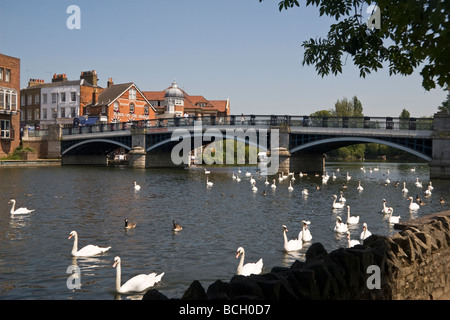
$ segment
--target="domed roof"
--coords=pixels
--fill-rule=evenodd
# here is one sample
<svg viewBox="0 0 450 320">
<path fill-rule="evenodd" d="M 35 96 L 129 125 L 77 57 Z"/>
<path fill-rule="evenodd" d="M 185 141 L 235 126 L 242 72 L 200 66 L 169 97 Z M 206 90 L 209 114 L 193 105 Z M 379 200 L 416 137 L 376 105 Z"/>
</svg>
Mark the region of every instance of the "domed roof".
<svg viewBox="0 0 450 320">
<path fill-rule="evenodd" d="M 171 87 L 165 90 L 165 97 L 171 97 L 180 98 L 184 98 L 184 94 L 182 90 L 178 88 L 178 87 L 175 80 L 174 80 Z"/>
</svg>

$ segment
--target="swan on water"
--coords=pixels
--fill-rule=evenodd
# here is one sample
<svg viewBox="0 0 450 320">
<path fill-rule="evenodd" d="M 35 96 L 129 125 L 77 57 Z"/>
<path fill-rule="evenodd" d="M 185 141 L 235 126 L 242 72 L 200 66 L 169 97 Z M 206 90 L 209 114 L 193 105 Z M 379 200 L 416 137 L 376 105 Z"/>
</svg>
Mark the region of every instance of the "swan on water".
<svg viewBox="0 0 450 320">
<path fill-rule="evenodd" d="M 131 278 L 121 286 L 121 260 L 119 256 L 114 257 L 114 263 L 112 267 L 116 269 L 116 291 L 119 293 L 141 293 L 145 291 L 156 284 L 156 283 L 160 281 L 164 274 L 164 272 L 158 275 L 156 273 L 144 274 L 140 274 Z"/>
<path fill-rule="evenodd" d="M 207 186 L 208 187 L 212 187 L 213 185 L 213 183 L 211 182 L 209 182 L 208 177 L 207 175 L 206 187 Z"/>
<path fill-rule="evenodd" d="M 204 173 L 206 174 L 210 174 L 211 171 L 210 171 L 205 168 L 204 169 Z"/>
<path fill-rule="evenodd" d="M 368 230 L 367 223 L 363 223 L 363 230 L 360 235 L 360 240 L 363 240 L 367 238 L 373 234 Z"/>
<path fill-rule="evenodd" d="M 273 182 L 271 186 L 272 189 L 276 189 L 275 179 L 273 179 Z"/>
<path fill-rule="evenodd" d="M 347 171 L 346 179 L 347 181 L 351 180 L 351 177 Z"/>
<path fill-rule="evenodd" d="M 183 229 L 181 225 L 180 224 L 175 222 L 175 220 L 173 220 L 173 231 L 176 232 L 181 231 Z"/>
<path fill-rule="evenodd" d="M 343 203 L 346 202 L 346 199 L 343 195 L 343 191 L 340 191 L 340 195 L 339 202 Z"/>
<path fill-rule="evenodd" d="M 420 207 L 420 205 L 414 202 L 414 198 L 410 196 L 410 197 L 407 198 L 407 200 L 410 200 L 409 209 L 415 211 L 413 210 L 418 210 Z"/>
<path fill-rule="evenodd" d="M 406 182 L 403 182 L 403 187 L 402 192 L 404 193 L 408 193 L 409 190 L 406 188 Z"/>
<path fill-rule="evenodd" d="M 125 220 L 124 218 L 125 224 L 125 229 L 132 229 L 136 227 L 136 222 L 132 221 L 130 221 L 130 220 L 126 218 Z"/>
<path fill-rule="evenodd" d="M 350 206 L 347 206 L 347 224 L 358 224 L 359 222 L 359 218 L 361 217 L 357 216 L 350 216 Z"/>
<path fill-rule="evenodd" d="M 307 242 L 312 240 L 312 236 L 309 229 L 308 230 L 308 225 L 312 223 L 309 221 L 302 220 L 302 224 L 303 226 L 301 231 L 299 232 L 298 239 L 300 239 L 304 242 Z"/>
<path fill-rule="evenodd" d="M 332 208 L 335 209 L 340 209 L 344 207 L 344 204 L 337 202 L 336 203 L 337 197 L 337 195 L 333 195 L 334 200 L 333 203 Z"/>
<path fill-rule="evenodd" d="M 415 186 L 419 188 L 422 188 L 423 187 L 421 182 L 419 182 L 419 178 L 417 177 L 416 179 Z"/>
<path fill-rule="evenodd" d="M 270 184 L 266 176 L 265 184 L 266 186 Z"/>
<path fill-rule="evenodd" d="M 24 207 L 21 207 L 17 209 L 15 209 L 16 200 L 15 199 L 11 199 L 8 203 L 8 204 L 12 203 L 12 208 L 11 206 L 10 214 L 14 214 L 12 215 L 19 214 L 27 214 L 32 212 L 36 210 L 32 209 L 28 209 Z"/>
<path fill-rule="evenodd" d="M 141 186 L 136 183 L 138 182 L 134 181 L 134 189 L 135 191 L 139 191 L 141 188 Z"/>
<path fill-rule="evenodd" d="M 427 190 L 423 193 L 427 196 L 431 196 L 432 192 L 431 193 L 431 188 L 430 187 L 432 186 L 428 186 Z"/>
<path fill-rule="evenodd" d="M 87 257 L 97 255 L 105 252 L 109 250 L 111 247 L 101 247 L 94 245 L 88 245 L 79 250 L 78 249 L 78 235 L 76 231 L 71 231 L 70 235 L 69 235 L 68 239 L 74 238 L 73 249 L 72 247 L 71 255 L 77 257 Z"/>
<path fill-rule="evenodd" d="M 344 233 L 348 231 L 348 227 L 347 224 L 343 223 L 341 218 L 339 217 L 337 217 L 336 222 L 334 229 L 334 231 L 340 233 Z"/>
<path fill-rule="evenodd" d="M 293 191 L 293 189 L 291 181 L 290 182 L 288 189 L 289 191 Z"/>
<path fill-rule="evenodd" d="M 284 224 L 283 227 L 284 246 L 284 250 L 288 252 L 290 251 L 294 251 L 301 250 L 302 248 L 302 240 L 300 239 L 292 239 L 288 241 L 286 233 L 288 230 L 286 226 Z"/>
<path fill-rule="evenodd" d="M 348 230 L 347 232 L 346 235 L 347 233 L 348 244 L 348 248 L 350 248 L 356 245 L 358 245 L 361 243 L 357 240 L 351 240 L 350 236 L 350 232 Z"/>
<path fill-rule="evenodd" d="M 258 190 L 258 189 L 255 184 L 252 184 L 252 190 L 253 192 L 257 192 Z"/>
<path fill-rule="evenodd" d="M 387 214 L 391 213 L 393 212 L 393 208 L 391 207 L 387 207 L 386 205 L 386 201 L 387 200 L 383 199 L 383 208 L 381 212 Z"/>
<path fill-rule="evenodd" d="M 309 194 L 308 189 L 306 189 L 306 188 L 302 190 L 302 195 L 308 195 Z"/>
<path fill-rule="evenodd" d="M 401 218 L 400 216 L 392 216 L 393 211 L 389 213 L 389 222 L 393 224 L 399 223 Z"/>
<path fill-rule="evenodd" d="M 263 258 L 259 259 L 256 263 L 248 263 L 244 264 L 245 255 L 245 251 L 243 247 L 238 247 L 236 255 L 236 259 L 238 259 L 240 255 L 241 256 L 237 269 L 237 274 L 239 275 L 248 276 L 252 274 L 259 274 L 262 272 L 263 264 Z"/>
<path fill-rule="evenodd" d="M 358 185 L 357 190 L 359 191 L 363 191 L 364 188 L 361 186 L 361 181 L 358 181 Z"/>
</svg>

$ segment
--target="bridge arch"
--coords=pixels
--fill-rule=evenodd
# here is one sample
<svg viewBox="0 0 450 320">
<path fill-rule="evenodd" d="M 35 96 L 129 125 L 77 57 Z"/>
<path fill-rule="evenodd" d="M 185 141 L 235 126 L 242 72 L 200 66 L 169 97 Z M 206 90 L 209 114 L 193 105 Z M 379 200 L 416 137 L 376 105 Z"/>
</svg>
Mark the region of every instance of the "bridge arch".
<svg viewBox="0 0 450 320">
<path fill-rule="evenodd" d="M 362 143 L 374 143 L 381 144 L 389 146 L 405 151 L 423 159 L 429 162 L 432 160 L 432 157 L 423 153 L 403 145 L 389 141 L 368 137 L 356 137 L 352 136 L 350 137 L 336 137 L 326 138 L 318 140 L 305 143 L 291 149 L 290 152 L 292 154 L 296 152 L 306 151 L 309 149 L 320 149 L 321 152 L 326 152 L 341 147 Z"/>
<path fill-rule="evenodd" d="M 75 152 L 77 154 L 81 154 L 98 155 L 103 154 L 105 155 L 111 152 L 118 147 L 122 147 L 129 151 L 131 150 L 130 146 L 121 142 L 108 139 L 90 139 L 88 140 L 84 140 L 77 142 L 64 150 L 61 154 L 62 156 L 66 155 L 70 155 Z M 84 150 L 84 152 L 80 152 L 80 150 Z"/>
</svg>

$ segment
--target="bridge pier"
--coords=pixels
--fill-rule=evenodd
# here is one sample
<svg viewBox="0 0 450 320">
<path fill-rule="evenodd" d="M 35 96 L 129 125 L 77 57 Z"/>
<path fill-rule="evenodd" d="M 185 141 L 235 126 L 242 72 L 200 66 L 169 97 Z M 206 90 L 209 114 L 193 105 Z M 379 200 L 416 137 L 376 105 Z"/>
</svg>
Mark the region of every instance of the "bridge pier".
<svg viewBox="0 0 450 320">
<path fill-rule="evenodd" d="M 430 179 L 450 179 L 450 114 L 439 112 L 434 115 L 433 141 L 432 152 L 432 159 L 429 164 L 430 170 Z"/>
<path fill-rule="evenodd" d="M 323 174 L 325 166 L 325 161 L 322 153 L 301 153 L 297 152 L 290 156 L 290 171 L 306 173 L 316 173 Z"/>
</svg>

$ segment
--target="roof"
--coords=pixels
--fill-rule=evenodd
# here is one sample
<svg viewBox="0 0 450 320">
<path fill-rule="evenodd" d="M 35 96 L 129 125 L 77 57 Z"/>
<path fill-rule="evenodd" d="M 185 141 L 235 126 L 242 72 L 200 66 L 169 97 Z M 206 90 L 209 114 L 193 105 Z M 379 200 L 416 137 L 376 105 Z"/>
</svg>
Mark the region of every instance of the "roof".
<svg viewBox="0 0 450 320">
<path fill-rule="evenodd" d="M 90 83 L 84 79 L 79 79 L 81 80 L 70 80 L 53 82 L 47 83 L 37 84 L 30 86 L 29 86 L 24 89 L 29 89 L 48 88 L 64 86 L 77 86 L 81 85 L 90 87 L 94 87 L 101 88 L 100 86 L 95 86 Z"/>
</svg>

